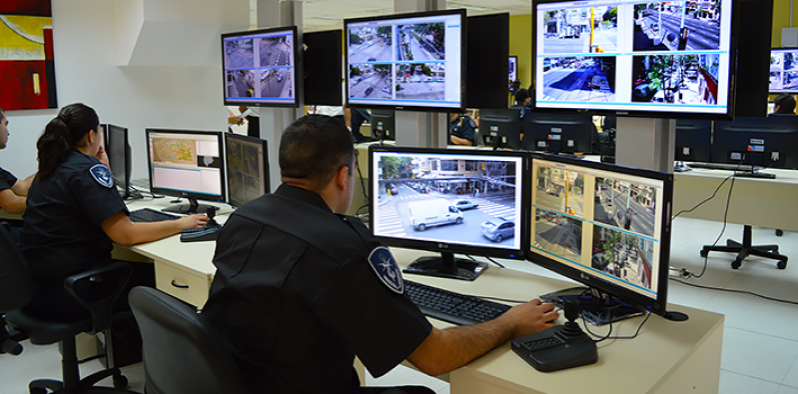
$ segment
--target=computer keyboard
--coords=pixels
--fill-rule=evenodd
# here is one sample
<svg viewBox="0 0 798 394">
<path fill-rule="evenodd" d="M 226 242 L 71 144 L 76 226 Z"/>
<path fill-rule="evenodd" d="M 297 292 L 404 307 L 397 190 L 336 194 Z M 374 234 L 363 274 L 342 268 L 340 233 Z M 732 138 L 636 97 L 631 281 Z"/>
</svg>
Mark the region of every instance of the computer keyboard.
<svg viewBox="0 0 798 394">
<path fill-rule="evenodd" d="M 729 170 L 730 171 L 752 171 L 751 165 L 740 164 L 716 163 L 692 162 L 686 165 L 691 168 L 704 169 Z M 752 169 L 759 169 L 755 167 Z"/>
<path fill-rule="evenodd" d="M 500 316 L 512 307 L 481 299 L 477 297 L 461 294 L 405 280 L 405 292 L 425 315 L 444 321 L 461 325 L 470 325 L 491 320 Z"/>
<path fill-rule="evenodd" d="M 129 217 L 132 222 L 146 222 L 146 223 L 163 221 L 176 220 L 180 218 L 180 216 L 170 214 L 149 208 L 142 208 L 142 209 L 131 211 Z"/>
<path fill-rule="evenodd" d="M 203 227 L 182 229 L 180 238 L 181 242 L 215 241 L 218 231 L 223 227 L 218 224 L 211 224 Z"/>
</svg>

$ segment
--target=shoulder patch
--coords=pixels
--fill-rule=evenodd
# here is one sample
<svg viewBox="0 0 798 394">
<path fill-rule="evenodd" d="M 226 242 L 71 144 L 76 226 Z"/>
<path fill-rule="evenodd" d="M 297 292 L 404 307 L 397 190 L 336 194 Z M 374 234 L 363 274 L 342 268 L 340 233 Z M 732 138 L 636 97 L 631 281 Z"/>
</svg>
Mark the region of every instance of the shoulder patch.
<svg viewBox="0 0 798 394">
<path fill-rule="evenodd" d="M 368 261 L 380 280 L 391 290 L 398 294 L 403 294 L 404 288 L 404 284 L 401 272 L 394 258 L 388 248 L 384 246 L 379 246 L 372 251 L 368 257 Z"/>
<path fill-rule="evenodd" d="M 476 124 L 474 120 L 470 118 L 467 120 L 469 120 L 469 124 L 472 128 L 476 128 Z"/>
<path fill-rule="evenodd" d="M 101 185 L 107 188 L 111 188 L 114 186 L 114 182 L 109 170 L 105 165 L 101 164 L 96 164 L 90 168 L 90 172 L 93 178 Z"/>
</svg>

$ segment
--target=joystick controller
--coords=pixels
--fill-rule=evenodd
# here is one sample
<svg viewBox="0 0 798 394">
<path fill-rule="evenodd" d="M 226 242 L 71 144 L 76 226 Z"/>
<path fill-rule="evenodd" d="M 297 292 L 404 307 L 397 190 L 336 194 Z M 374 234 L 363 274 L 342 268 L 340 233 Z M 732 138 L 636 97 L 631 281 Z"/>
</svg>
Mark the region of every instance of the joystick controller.
<svg viewBox="0 0 798 394">
<path fill-rule="evenodd" d="M 222 227 L 214 218 L 218 208 L 210 205 L 206 210 L 206 214 L 209 218 L 204 227 L 197 228 L 183 229 L 180 238 L 181 242 L 213 241 L 215 241 L 218 232 Z"/>
</svg>

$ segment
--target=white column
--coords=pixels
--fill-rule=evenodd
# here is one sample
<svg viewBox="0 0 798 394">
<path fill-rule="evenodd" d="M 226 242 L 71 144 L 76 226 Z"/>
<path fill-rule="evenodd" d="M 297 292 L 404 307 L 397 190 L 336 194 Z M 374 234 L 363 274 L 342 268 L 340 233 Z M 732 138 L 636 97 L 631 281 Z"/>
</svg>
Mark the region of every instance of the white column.
<svg viewBox="0 0 798 394">
<path fill-rule="evenodd" d="M 632 167 L 672 173 L 675 150 L 675 119 L 640 118 L 618 117 L 617 122 L 616 149 L 616 164 Z"/>
</svg>

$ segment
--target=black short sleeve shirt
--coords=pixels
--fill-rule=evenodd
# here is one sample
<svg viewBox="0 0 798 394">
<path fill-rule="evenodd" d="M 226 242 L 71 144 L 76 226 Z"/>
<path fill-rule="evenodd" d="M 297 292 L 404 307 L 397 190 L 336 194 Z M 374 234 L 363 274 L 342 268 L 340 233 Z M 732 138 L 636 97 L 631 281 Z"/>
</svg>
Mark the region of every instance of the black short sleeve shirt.
<svg viewBox="0 0 798 394">
<path fill-rule="evenodd" d="M 101 228 L 102 222 L 120 211 L 128 212 L 126 207 L 111 179 L 109 170 L 95 158 L 72 150 L 66 160 L 50 177 L 44 180 L 35 179 L 28 193 L 26 211 L 23 215 L 24 225 L 20 235 L 20 245 L 30 269 L 33 279 L 42 283 L 61 283 L 65 277 L 87 269 L 92 263 L 111 259 L 112 242 Z"/>
<path fill-rule="evenodd" d="M 4 190 L 9 189 L 15 185 L 18 179 L 12 174 L 6 170 L 0 167 L 0 191 Z"/>
<path fill-rule="evenodd" d="M 203 313 L 232 351 L 253 393 L 259 388 L 270 387 L 275 392 L 308 393 L 340 393 L 358 385 L 352 362 L 356 354 L 375 377 L 385 374 L 412 353 L 430 333 L 431 325 L 409 298 L 394 291 L 381 281 L 367 260 L 374 249 L 383 247 L 357 218 L 333 214 L 318 195 L 283 184 L 276 193 L 262 197 L 242 206 L 228 220 L 218 237 L 214 260 L 217 270 Z"/>
<path fill-rule="evenodd" d="M 469 140 L 475 143 L 476 137 L 476 125 L 474 121 L 471 117 L 467 116 L 461 116 L 453 120 L 450 124 L 450 136 L 454 136 L 465 139 Z"/>
</svg>

